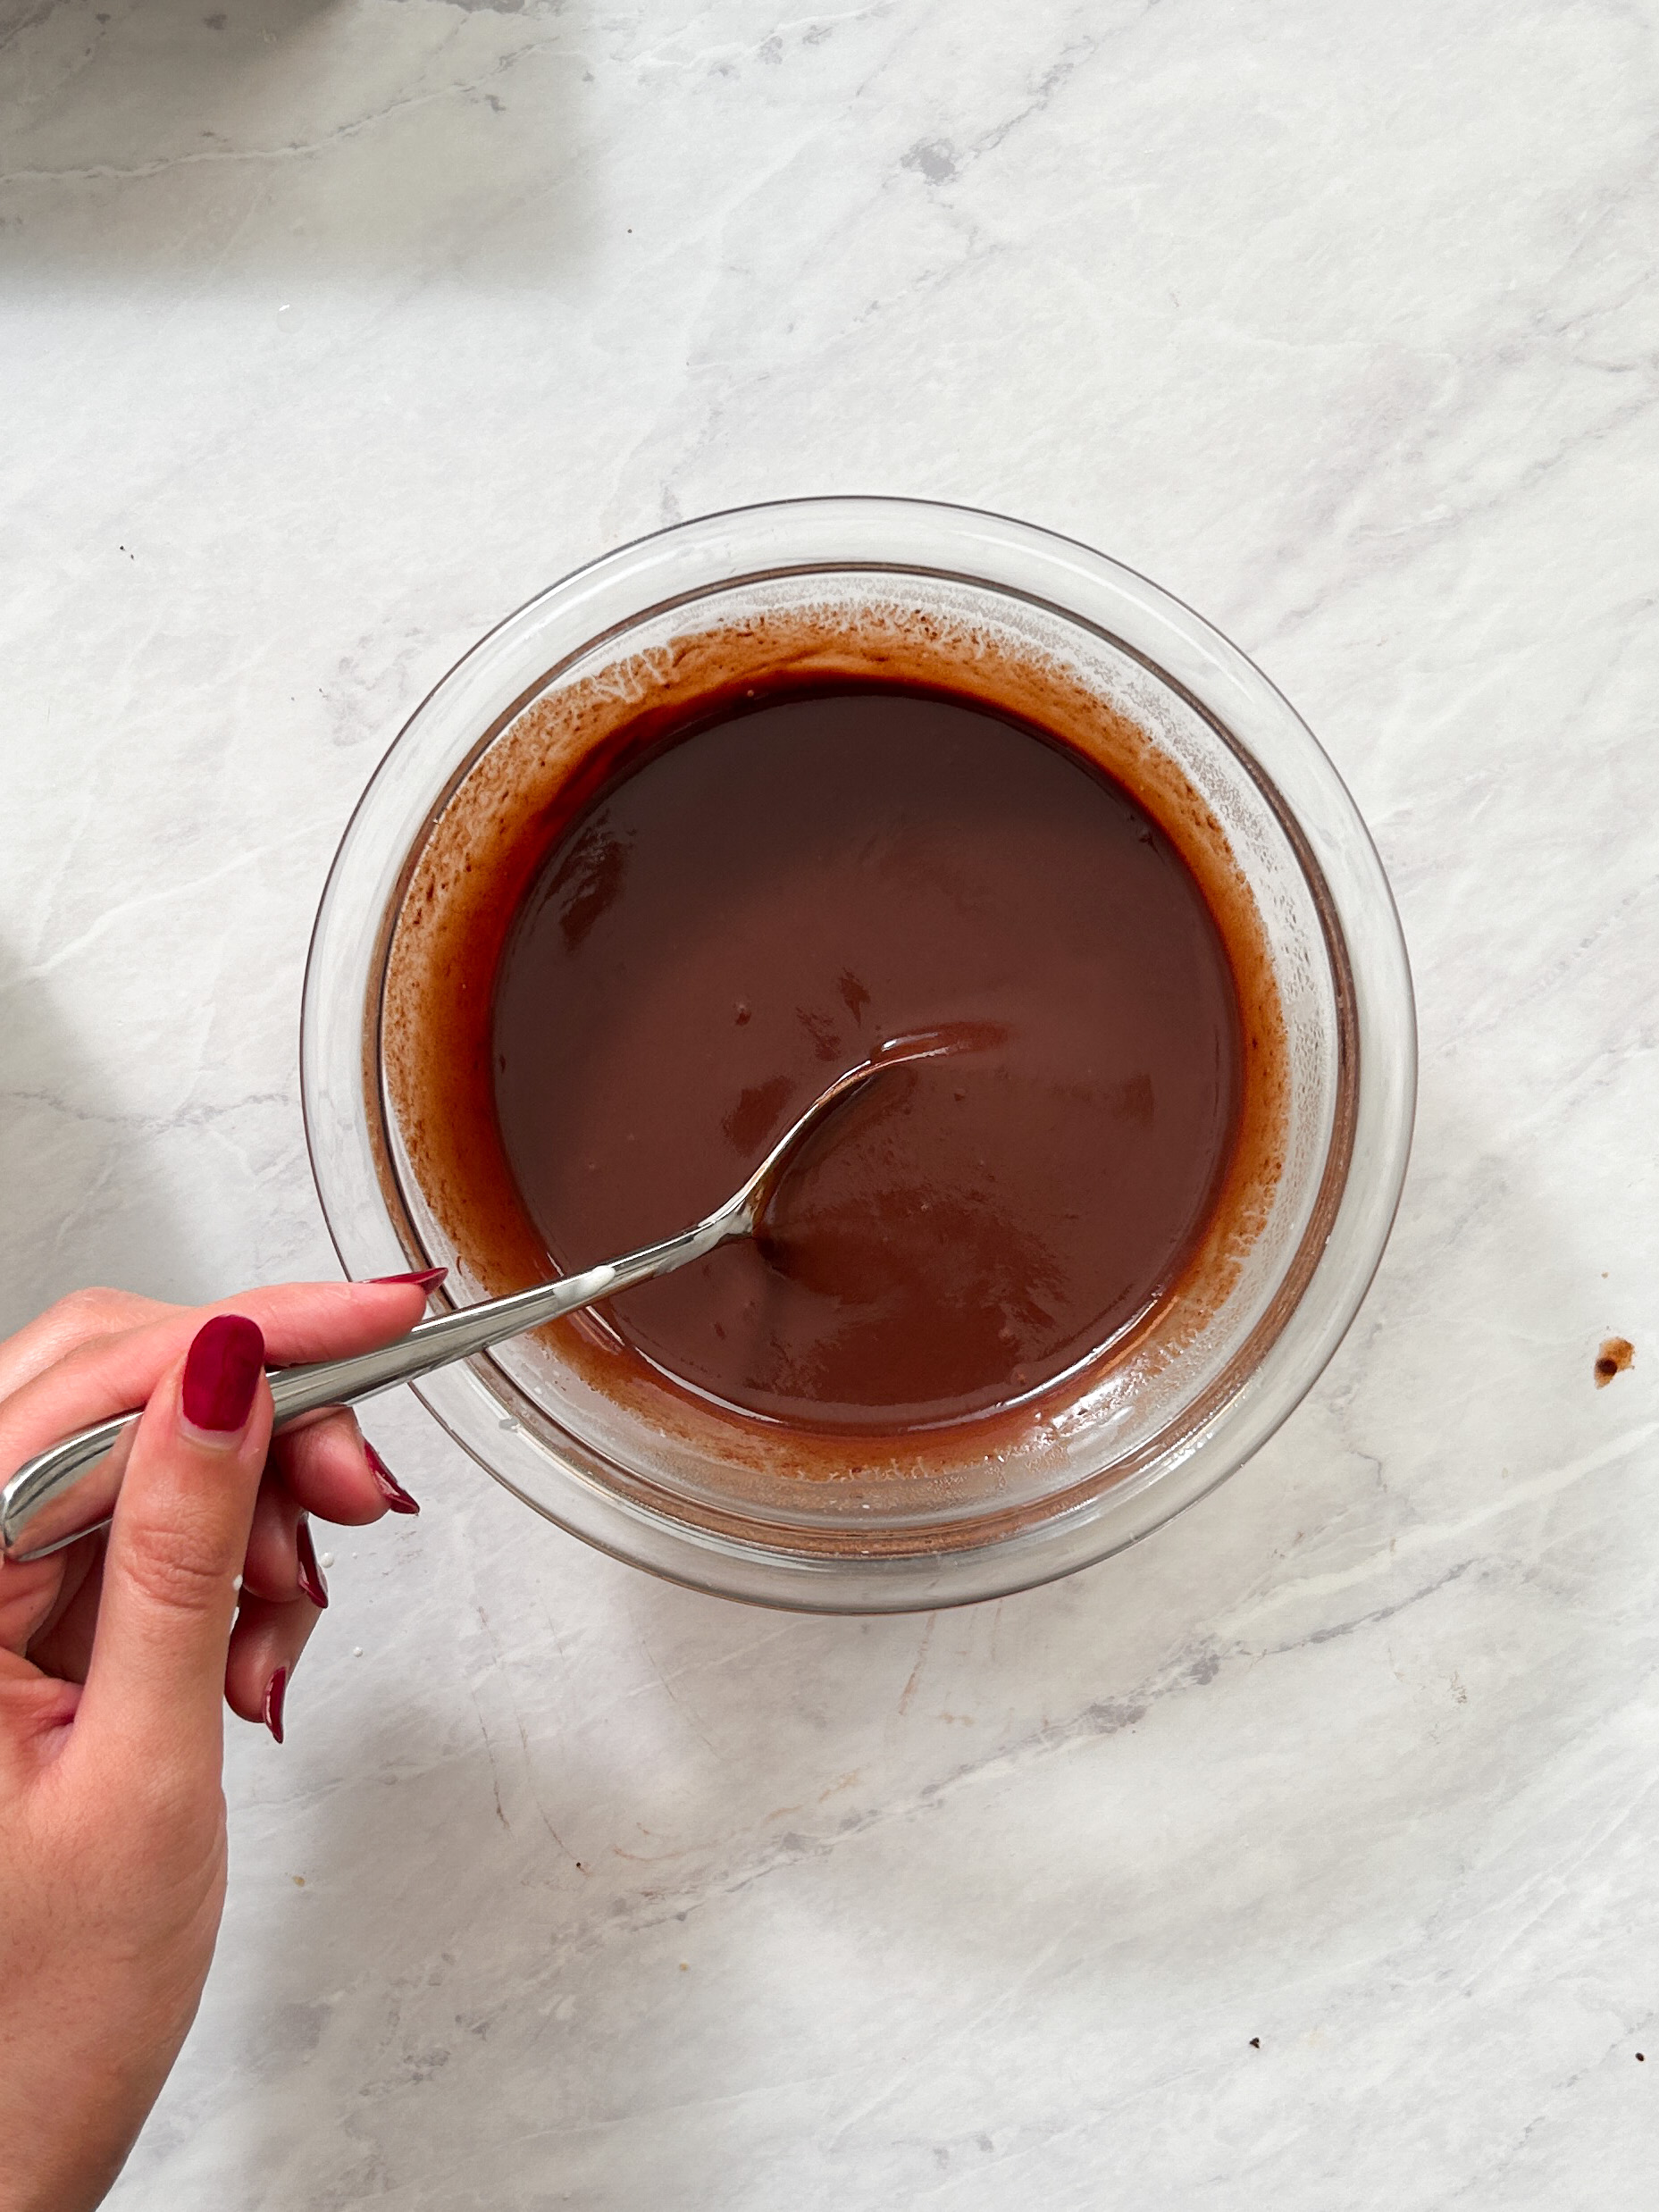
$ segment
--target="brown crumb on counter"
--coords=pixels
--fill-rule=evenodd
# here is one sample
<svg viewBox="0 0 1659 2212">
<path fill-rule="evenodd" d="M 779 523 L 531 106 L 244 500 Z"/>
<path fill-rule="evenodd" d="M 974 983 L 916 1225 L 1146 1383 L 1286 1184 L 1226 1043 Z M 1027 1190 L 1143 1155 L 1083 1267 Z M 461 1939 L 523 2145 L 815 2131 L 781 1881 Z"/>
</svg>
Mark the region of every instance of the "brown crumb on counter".
<svg viewBox="0 0 1659 2212">
<path fill-rule="evenodd" d="M 1635 1349 L 1630 1340 L 1621 1337 L 1610 1337 L 1603 1342 L 1594 1366 L 1594 1377 L 1596 1388 L 1605 1387 L 1616 1375 L 1630 1368 L 1634 1363 Z"/>
</svg>

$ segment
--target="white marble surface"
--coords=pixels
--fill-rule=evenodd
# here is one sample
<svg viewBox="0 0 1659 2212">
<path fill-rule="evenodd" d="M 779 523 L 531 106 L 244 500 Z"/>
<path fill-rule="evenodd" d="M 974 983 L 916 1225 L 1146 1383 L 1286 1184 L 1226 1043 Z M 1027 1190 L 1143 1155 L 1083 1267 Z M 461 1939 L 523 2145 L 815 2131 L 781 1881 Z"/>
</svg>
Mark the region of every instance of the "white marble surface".
<svg viewBox="0 0 1659 2212">
<path fill-rule="evenodd" d="M 666 519 L 760 496 L 869 488 L 998 506 L 1099 543 L 1210 613 L 1290 691 L 1353 784 L 1393 873 L 1417 968 L 1425 1055 L 1419 1145 L 1401 1222 L 1371 1302 L 1313 1400 L 1234 1484 L 1132 1556 L 1018 1601 L 933 1619 L 837 1622 L 758 1614 L 664 1587 L 561 1539 L 457 1460 L 412 1404 L 371 1424 L 427 1512 L 336 1544 L 335 1603 L 295 1684 L 288 1747 L 239 1730 L 232 1751 L 234 1893 L 199 2027 L 113 2200 L 126 2212 L 313 2212 L 351 2205 L 476 2212 L 1077 2208 L 1613 2208 L 1649 2202 L 1659 2132 L 1659 9 L 1650 1 L 899 0 L 783 14 L 758 1 L 0 0 L 0 770 L 4 1303 L 13 1319 L 85 1278 L 192 1296 L 330 1264 L 301 1142 L 293 1039 L 308 918 L 347 809 L 409 707 L 485 625 L 573 564 Z M 1596 1392 L 1590 1362 L 1609 1332 L 1636 1341 L 1636 1368 Z"/>
</svg>

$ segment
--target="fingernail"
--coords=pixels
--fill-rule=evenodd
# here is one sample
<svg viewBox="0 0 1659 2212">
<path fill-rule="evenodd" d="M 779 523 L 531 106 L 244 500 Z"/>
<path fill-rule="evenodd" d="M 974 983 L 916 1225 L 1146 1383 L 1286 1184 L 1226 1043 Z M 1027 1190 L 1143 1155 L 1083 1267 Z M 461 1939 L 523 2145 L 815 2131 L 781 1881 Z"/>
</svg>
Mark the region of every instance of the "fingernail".
<svg viewBox="0 0 1659 2212">
<path fill-rule="evenodd" d="M 209 1320 L 197 1334 L 188 1353 L 182 1378 L 181 1404 L 184 1419 L 197 1429 L 222 1436 L 241 1430 L 247 1420 L 264 1370 L 264 1345 L 262 1331 L 252 1320 L 235 1315 L 220 1315 Z"/>
<path fill-rule="evenodd" d="M 263 1710 L 264 1722 L 278 1745 L 284 1741 L 283 1721 L 283 1708 L 289 1672 L 286 1665 L 277 1669 L 271 1677 L 265 1690 Z"/>
<path fill-rule="evenodd" d="M 440 1266 L 369 1279 L 372 1283 L 382 1285 L 415 1285 L 429 1292 L 440 1285 L 446 1278 L 448 1271 L 447 1267 Z"/>
<path fill-rule="evenodd" d="M 308 1518 L 302 1514 L 297 1528 L 297 1577 L 301 1592 L 319 1610 L 327 1608 L 329 1602 L 328 1591 L 317 1559 Z"/>
<path fill-rule="evenodd" d="M 420 1504 L 398 1481 L 373 1445 L 365 1441 L 364 1451 L 371 1471 L 390 1511 L 400 1514 L 415 1515 L 421 1512 Z"/>
</svg>

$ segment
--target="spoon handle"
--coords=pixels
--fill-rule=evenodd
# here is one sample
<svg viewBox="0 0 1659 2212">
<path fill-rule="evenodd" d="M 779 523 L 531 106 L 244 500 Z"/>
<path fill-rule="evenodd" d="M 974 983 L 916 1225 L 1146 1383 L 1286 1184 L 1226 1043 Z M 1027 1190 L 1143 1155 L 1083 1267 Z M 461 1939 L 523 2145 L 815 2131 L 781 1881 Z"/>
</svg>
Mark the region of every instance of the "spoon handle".
<svg viewBox="0 0 1659 2212">
<path fill-rule="evenodd" d="M 579 1274 L 422 1322 L 404 1340 L 354 1357 L 267 1372 L 279 1429 L 405 1383 L 652 1278 L 672 1272 L 733 1237 L 752 1234 L 784 1164 L 840 1105 L 886 1068 L 998 1041 L 1002 1033 L 960 1024 L 887 1040 L 864 1061 L 838 1076 L 788 1127 L 736 1194 L 690 1230 Z M 108 1522 L 113 1510 L 139 1416 L 137 1411 L 115 1416 L 51 1446 L 19 1468 L 0 1493 L 0 1558 L 20 1563 L 45 1556 Z"/>
<path fill-rule="evenodd" d="M 543 1286 L 424 1320 L 405 1337 L 383 1347 L 342 1359 L 268 1370 L 276 1429 L 290 1427 L 338 1406 L 354 1403 L 443 1367 L 700 1258 L 748 1225 L 730 1205 L 674 1238 Z M 19 1563 L 46 1556 L 108 1522 L 113 1512 L 139 1416 L 132 1411 L 80 1430 L 25 1462 L 0 1491 L 0 1557 Z"/>
</svg>

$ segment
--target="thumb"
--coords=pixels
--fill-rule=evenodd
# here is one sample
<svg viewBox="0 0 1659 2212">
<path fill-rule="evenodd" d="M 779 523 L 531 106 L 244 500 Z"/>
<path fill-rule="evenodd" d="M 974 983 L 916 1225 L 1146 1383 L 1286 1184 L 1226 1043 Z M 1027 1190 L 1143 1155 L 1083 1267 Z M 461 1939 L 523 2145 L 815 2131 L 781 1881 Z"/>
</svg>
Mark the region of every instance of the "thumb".
<svg viewBox="0 0 1659 2212">
<path fill-rule="evenodd" d="M 236 1605 L 235 1579 L 240 1571 L 271 1428 L 271 1400 L 264 1378 L 264 1335 L 253 1321 L 231 1313 L 210 1318 L 193 1339 L 182 1366 L 164 1377 L 149 1399 L 137 1431 L 110 1533 L 91 1659 L 74 1732 L 96 1756 L 135 1760 L 153 1774 L 205 1757 L 217 1764 L 222 1740 L 221 1710 L 227 1646 Z"/>
</svg>

